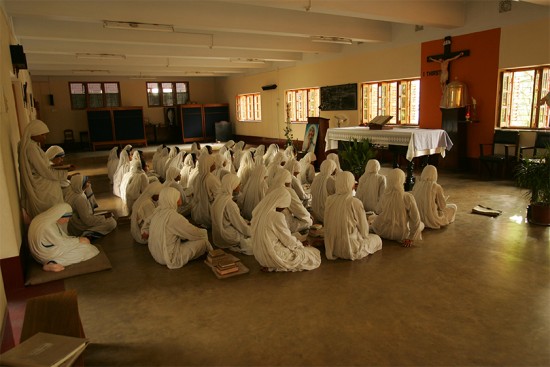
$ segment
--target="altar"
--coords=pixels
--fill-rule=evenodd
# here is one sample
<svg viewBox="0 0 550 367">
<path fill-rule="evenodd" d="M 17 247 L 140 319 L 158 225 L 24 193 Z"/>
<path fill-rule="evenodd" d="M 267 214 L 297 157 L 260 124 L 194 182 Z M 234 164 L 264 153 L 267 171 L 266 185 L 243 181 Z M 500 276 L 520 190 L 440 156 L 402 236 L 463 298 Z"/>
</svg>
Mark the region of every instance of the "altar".
<svg viewBox="0 0 550 367">
<path fill-rule="evenodd" d="M 439 154 L 444 158 L 446 153 L 454 145 L 446 131 L 439 129 L 398 128 L 378 130 L 372 130 L 367 127 L 345 127 L 343 128 L 328 128 L 325 139 L 325 150 L 338 149 L 338 141 L 350 141 L 354 139 L 359 140 L 368 139 L 372 144 L 391 147 L 396 146 L 402 147 L 405 152 L 405 156 L 408 161 L 407 174 L 406 189 L 410 190 L 414 184 L 413 169 L 414 169 L 413 158 L 435 154 Z M 397 167 L 397 159 L 394 159 L 394 167 Z"/>
</svg>

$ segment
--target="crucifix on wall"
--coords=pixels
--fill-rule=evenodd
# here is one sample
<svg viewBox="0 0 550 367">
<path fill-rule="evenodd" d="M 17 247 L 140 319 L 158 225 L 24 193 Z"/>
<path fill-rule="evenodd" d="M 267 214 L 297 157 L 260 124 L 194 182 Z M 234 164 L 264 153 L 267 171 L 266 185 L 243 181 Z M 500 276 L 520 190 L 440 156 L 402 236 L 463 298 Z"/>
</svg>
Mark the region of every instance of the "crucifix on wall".
<svg viewBox="0 0 550 367">
<path fill-rule="evenodd" d="M 441 89 L 443 90 L 448 82 L 450 62 L 464 56 L 469 56 L 470 52 L 469 50 L 456 51 L 456 52 L 451 51 L 451 36 L 445 37 L 443 42 L 444 50 L 443 54 L 433 55 L 427 57 L 427 62 L 438 62 L 441 66 L 440 77 L 440 81 Z"/>
</svg>

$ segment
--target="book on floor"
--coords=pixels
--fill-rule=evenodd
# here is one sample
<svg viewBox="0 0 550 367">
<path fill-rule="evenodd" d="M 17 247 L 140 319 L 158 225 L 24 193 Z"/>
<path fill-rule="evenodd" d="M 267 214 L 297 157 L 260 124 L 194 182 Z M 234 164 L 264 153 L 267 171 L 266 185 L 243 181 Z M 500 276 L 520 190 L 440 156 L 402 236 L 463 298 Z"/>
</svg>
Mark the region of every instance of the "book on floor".
<svg viewBox="0 0 550 367">
<path fill-rule="evenodd" d="M 472 209 L 472 213 L 495 217 L 500 215 L 503 212 L 500 210 L 498 210 L 486 207 L 481 205 L 477 205 Z"/>
<path fill-rule="evenodd" d="M 53 367 L 70 366 L 84 350 L 89 343 L 88 339 L 47 333 L 39 332 L 13 348 L 0 355 L 1 366 L 12 366 L 16 367 L 21 366 Z"/>
</svg>

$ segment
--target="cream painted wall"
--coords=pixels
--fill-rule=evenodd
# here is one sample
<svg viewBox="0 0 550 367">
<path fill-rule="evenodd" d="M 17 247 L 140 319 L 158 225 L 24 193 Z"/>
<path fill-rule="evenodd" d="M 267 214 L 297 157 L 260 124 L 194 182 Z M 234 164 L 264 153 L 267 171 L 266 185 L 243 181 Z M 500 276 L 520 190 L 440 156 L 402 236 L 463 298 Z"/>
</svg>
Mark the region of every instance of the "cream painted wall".
<svg viewBox="0 0 550 367">
<path fill-rule="evenodd" d="M 122 106 L 143 106 L 145 122 L 160 123 L 164 121 L 164 110 L 160 107 L 147 107 L 146 81 L 129 79 L 77 76 L 79 77 L 51 77 L 47 78 L 39 77 L 33 79 L 34 98 L 38 101 L 40 118 L 47 124 L 50 130 L 46 144 L 59 144 L 64 142 L 63 130 L 67 129 L 73 129 L 76 141 L 79 141 L 79 131 L 88 131 L 86 110 L 72 110 L 70 105 L 69 82 L 119 81 Z M 189 81 L 190 99 L 199 103 L 225 103 L 229 101 L 218 98 L 215 78 L 163 78 L 154 82 L 171 81 Z M 49 105 L 49 94 L 54 95 L 54 106 Z"/>
<path fill-rule="evenodd" d="M 0 243 L 0 259 L 19 256 L 19 250 L 22 238 L 21 233 L 21 218 L 19 202 L 17 156 L 17 144 L 20 139 L 19 122 L 24 127 L 33 116 L 33 111 L 29 109 L 22 109 L 18 111 L 16 106 L 22 106 L 21 84 L 27 81 L 29 86 L 28 91 L 32 92 L 29 74 L 25 71 L 20 71 L 17 78 L 13 73 L 9 49 L 10 44 L 15 44 L 9 24 L 4 12 L 4 3 L 0 2 L 0 116 L 0 201 L 2 208 L 0 212 L 0 232 L 2 236 Z M 7 311 L 7 303 L 3 279 L 0 272 L 0 324 L 0 331 L 4 330 L 4 317 Z"/>
<path fill-rule="evenodd" d="M 550 16 L 544 19 L 540 19 L 526 24 L 520 24 L 502 28 L 501 35 L 501 43 L 499 59 L 499 68 L 507 68 L 546 64 L 550 64 Z"/>
</svg>

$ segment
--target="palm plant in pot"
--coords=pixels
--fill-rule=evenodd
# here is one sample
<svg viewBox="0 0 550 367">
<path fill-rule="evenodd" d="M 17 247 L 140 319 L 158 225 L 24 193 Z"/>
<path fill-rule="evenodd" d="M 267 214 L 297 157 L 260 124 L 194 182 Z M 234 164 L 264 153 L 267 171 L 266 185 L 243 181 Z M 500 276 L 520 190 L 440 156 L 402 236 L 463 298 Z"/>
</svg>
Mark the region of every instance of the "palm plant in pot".
<svg viewBox="0 0 550 367">
<path fill-rule="evenodd" d="M 542 225 L 550 225 L 550 145 L 545 146 L 545 153 L 539 156 L 528 159 L 522 159 L 516 169 L 515 176 L 518 186 L 528 190 L 526 194 L 529 198 L 530 203 L 527 210 L 527 218 L 530 223 Z"/>
</svg>

